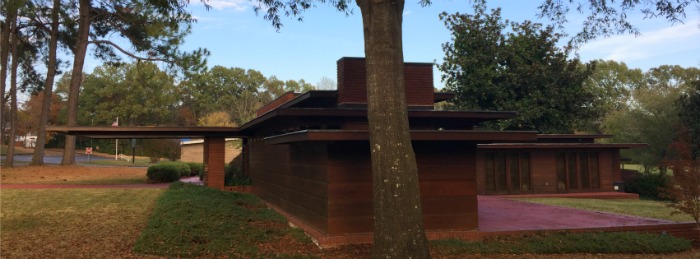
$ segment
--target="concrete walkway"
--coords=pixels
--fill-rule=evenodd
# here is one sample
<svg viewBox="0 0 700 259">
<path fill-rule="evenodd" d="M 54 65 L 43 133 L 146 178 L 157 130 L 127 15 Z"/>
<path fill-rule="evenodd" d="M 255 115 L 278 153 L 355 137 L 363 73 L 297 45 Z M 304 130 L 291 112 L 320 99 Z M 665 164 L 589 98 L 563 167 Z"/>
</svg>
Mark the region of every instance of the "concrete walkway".
<svg viewBox="0 0 700 259">
<path fill-rule="evenodd" d="M 486 232 L 528 230 L 591 228 L 622 226 L 649 225 L 675 223 L 671 221 L 613 214 L 601 212 L 583 210 L 511 200 L 490 196 L 478 196 L 479 230 Z"/>
</svg>

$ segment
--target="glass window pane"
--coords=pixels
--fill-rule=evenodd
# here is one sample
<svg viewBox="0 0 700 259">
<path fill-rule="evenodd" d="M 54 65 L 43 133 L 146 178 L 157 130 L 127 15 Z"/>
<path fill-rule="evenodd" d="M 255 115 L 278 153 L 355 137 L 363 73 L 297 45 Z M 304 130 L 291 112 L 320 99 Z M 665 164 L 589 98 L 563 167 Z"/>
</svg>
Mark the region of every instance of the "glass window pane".
<svg viewBox="0 0 700 259">
<path fill-rule="evenodd" d="M 588 153 L 584 152 L 580 152 L 582 153 L 579 153 L 579 168 L 581 188 L 584 189 L 590 189 L 589 168 L 588 157 Z"/>
<path fill-rule="evenodd" d="M 567 153 L 567 165 L 569 178 L 569 188 L 572 189 L 578 189 L 577 179 L 576 164 L 576 153 Z"/>
<path fill-rule="evenodd" d="M 495 181 L 494 160 L 494 154 L 492 153 L 488 153 L 486 154 L 485 155 L 485 170 L 486 176 L 487 190 L 490 191 L 495 191 Z"/>
<path fill-rule="evenodd" d="M 518 155 L 517 153 L 512 153 L 508 156 L 509 161 L 508 161 L 510 166 L 509 171 L 510 169 L 510 179 L 511 181 L 510 190 L 519 190 L 520 188 L 520 175 L 519 168 L 520 170 Z"/>
<path fill-rule="evenodd" d="M 557 189 L 559 192 L 563 192 L 567 190 L 567 186 L 566 185 L 567 181 L 566 162 L 566 157 L 565 153 L 558 153 L 556 159 L 557 181 Z"/>
<path fill-rule="evenodd" d="M 520 162 L 521 184 L 520 189 L 523 191 L 529 191 L 530 189 L 530 157 L 529 153 L 522 153 L 520 157 Z"/>
<path fill-rule="evenodd" d="M 506 162 L 506 158 L 504 153 L 496 153 L 495 162 L 496 178 L 496 182 L 497 190 L 500 191 L 506 191 L 507 189 L 507 181 Z"/>
<path fill-rule="evenodd" d="M 590 153 L 590 170 L 591 188 L 598 189 L 600 188 L 599 164 L 598 159 L 598 154 L 597 152 L 594 152 Z"/>
</svg>

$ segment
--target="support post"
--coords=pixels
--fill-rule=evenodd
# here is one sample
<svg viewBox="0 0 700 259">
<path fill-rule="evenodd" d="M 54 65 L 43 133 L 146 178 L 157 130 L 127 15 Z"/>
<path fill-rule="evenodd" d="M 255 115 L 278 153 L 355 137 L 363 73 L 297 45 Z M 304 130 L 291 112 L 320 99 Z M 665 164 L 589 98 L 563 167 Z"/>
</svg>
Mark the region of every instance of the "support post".
<svg viewBox="0 0 700 259">
<path fill-rule="evenodd" d="M 224 190 L 225 180 L 225 173 L 224 169 L 225 161 L 225 140 L 222 136 L 217 138 L 211 137 L 204 138 L 204 152 L 205 174 L 206 176 L 204 181 L 206 186 L 221 190 Z"/>
</svg>

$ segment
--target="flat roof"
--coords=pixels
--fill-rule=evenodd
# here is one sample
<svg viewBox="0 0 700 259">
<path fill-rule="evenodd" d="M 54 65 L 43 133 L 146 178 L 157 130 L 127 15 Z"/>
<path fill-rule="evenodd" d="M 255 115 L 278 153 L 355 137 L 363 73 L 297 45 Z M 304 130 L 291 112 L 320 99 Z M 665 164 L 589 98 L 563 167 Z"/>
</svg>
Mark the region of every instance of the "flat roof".
<svg viewBox="0 0 700 259">
<path fill-rule="evenodd" d="M 130 126 L 124 127 L 120 126 L 116 127 L 106 126 L 95 127 L 81 126 L 76 126 L 72 127 L 66 126 L 47 126 L 47 132 L 56 132 L 71 135 L 78 135 L 93 138 L 113 138 L 122 139 L 145 138 L 193 138 L 216 137 L 232 138 L 233 137 L 246 137 L 240 133 L 239 127 L 171 127 L 149 126 Z"/>
<path fill-rule="evenodd" d="M 452 130 L 447 131 L 439 130 L 413 130 L 410 132 L 412 141 L 470 141 L 474 142 L 485 141 L 505 142 L 516 141 L 536 141 L 537 137 L 537 132 L 521 131 L 485 131 L 463 130 L 458 131 Z M 369 141 L 369 132 L 365 130 L 303 130 L 264 138 L 265 143 L 270 144 L 282 144 L 305 141 Z"/>
<path fill-rule="evenodd" d="M 502 143 L 500 144 L 479 144 L 477 147 L 480 149 L 584 149 L 607 148 L 623 149 L 636 148 L 644 148 L 648 147 L 648 144 L 642 143 L 620 143 L 608 144 L 586 143 Z"/>
</svg>

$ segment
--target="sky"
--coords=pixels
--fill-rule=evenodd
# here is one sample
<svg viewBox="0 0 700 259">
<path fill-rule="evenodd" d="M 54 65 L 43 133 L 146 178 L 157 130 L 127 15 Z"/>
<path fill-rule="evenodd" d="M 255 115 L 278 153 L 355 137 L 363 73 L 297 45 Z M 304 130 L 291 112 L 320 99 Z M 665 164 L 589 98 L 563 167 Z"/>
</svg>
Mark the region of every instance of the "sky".
<svg viewBox="0 0 700 259">
<path fill-rule="evenodd" d="M 323 76 L 336 80 L 336 61 L 342 57 L 363 57 L 364 52 L 361 15 L 359 9 L 353 5 L 351 14 L 347 16 L 326 4 L 321 4 L 305 12 L 301 22 L 293 18 L 282 18 L 284 26 L 278 32 L 260 15 L 256 15 L 249 0 L 208 0 L 212 7 L 209 11 L 197 0 L 192 0 L 189 8 L 197 20 L 181 49 L 186 50 L 206 48 L 212 52 L 207 62 L 211 68 L 216 65 L 258 70 L 268 77 L 273 75 L 282 80 L 304 80 L 315 85 Z M 662 65 L 679 65 L 685 67 L 700 67 L 700 8 L 696 5 L 686 9 L 687 17 L 684 23 L 674 25 L 662 19 L 644 20 L 639 13 L 630 15 L 630 19 L 641 30 L 642 36 L 622 35 L 599 39 L 583 45 L 577 53 L 583 62 L 597 59 L 614 60 L 624 62 L 630 67 L 644 70 Z M 431 5 L 423 7 L 415 0 L 408 0 L 405 5 L 403 27 L 404 61 L 409 62 L 441 63 L 444 55 L 442 45 L 451 39 L 450 33 L 438 16 L 441 12 L 454 13 L 472 13 L 468 0 L 433 0 Z M 502 7 L 502 18 L 514 21 L 530 20 L 547 24 L 549 22 L 537 18 L 537 6 L 540 1 L 493 1 L 487 1 L 490 8 Z M 580 30 L 583 16 L 572 14 L 566 27 L 567 34 L 574 34 Z M 434 83 L 439 89 L 443 86 L 438 69 L 434 69 Z M 86 72 L 90 72 L 99 62 L 87 61 Z"/>
</svg>

